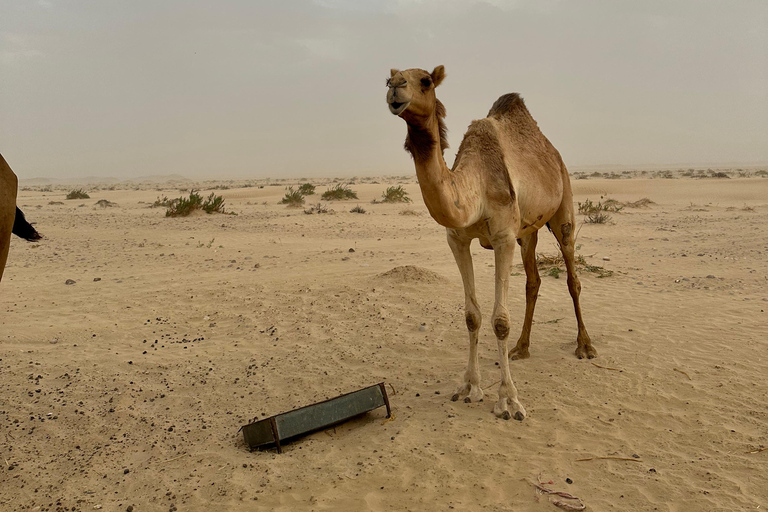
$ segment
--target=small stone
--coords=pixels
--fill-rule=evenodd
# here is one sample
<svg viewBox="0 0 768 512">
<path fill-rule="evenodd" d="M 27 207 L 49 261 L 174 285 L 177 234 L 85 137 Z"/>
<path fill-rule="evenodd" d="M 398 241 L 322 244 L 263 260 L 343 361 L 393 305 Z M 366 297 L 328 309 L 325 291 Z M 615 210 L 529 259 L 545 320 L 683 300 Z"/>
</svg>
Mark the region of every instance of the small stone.
<svg viewBox="0 0 768 512">
<path fill-rule="evenodd" d="M 572 484 L 573 482 L 574 481 L 570 478 L 566 478 L 566 480 L 565 480 L 567 484 Z"/>
<path fill-rule="evenodd" d="M 127 474 L 131 471 L 127 468 L 125 469 L 124 470 L 124 474 Z"/>
<path fill-rule="evenodd" d="M 419 331 L 423 331 L 422 332 L 427 330 L 426 325 L 426 323 L 421 323 L 420 328 L 419 326 Z"/>
<path fill-rule="evenodd" d="M 345 261 L 346 261 L 350 259 L 349 257 L 344 257 L 340 260 Z"/>
<path fill-rule="evenodd" d="M 71 285 L 76 284 L 76 281 L 75 281 L 71 279 L 67 279 L 65 282 L 65 285 Z"/>
<path fill-rule="evenodd" d="M 603 257 L 602 260 L 605 261 L 610 261 L 610 258 L 608 257 Z"/>
<path fill-rule="evenodd" d="M 126 509 L 126 512 L 133 512 L 134 508 L 133 505 L 129 505 Z"/>
<path fill-rule="evenodd" d="M 711 275 L 707 275 L 706 278 L 709 279 L 714 279 L 715 277 L 714 275 L 710 274 Z"/>
<path fill-rule="evenodd" d="M 97 277 L 93 279 L 94 282 L 98 282 L 101 281 L 101 278 Z"/>
<path fill-rule="evenodd" d="M 355 249 L 353 248 L 351 248 L 347 251 L 350 253 L 354 253 L 355 251 Z"/>
</svg>

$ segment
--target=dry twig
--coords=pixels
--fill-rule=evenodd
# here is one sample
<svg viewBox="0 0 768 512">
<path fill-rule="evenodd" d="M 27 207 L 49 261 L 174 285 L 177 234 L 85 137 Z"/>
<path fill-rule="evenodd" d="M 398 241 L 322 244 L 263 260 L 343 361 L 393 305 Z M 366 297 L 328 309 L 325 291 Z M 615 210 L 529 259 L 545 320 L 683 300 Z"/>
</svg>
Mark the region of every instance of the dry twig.
<svg viewBox="0 0 768 512">
<path fill-rule="evenodd" d="M 559 491 L 555 491 L 542 486 L 540 483 L 529 482 L 540 491 L 546 494 L 554 495 L 571 500 L 576 500 L 577 503 L 570 503 L 555 499 L 551 500 L 551 503 L 561 509 L 572 511 L 578 511 L 585 510 L 586 506 L 581 499 L 568 493 Z"/>
<path fill-rule="evenodd" d="M 692 379 L 686 372 L 681 370 L 677 368 L 673 368 L 673 370 L 684 375 L 689 379 L 687 380 L 692 380 Z"/>
<path fill-rule="evenodd" d="M 599 368 L 608 370 L 615 371 L 623 372 L 623 370 L 621 369 L 609 367 L 602 366 L 593 362 L 591 364 Z"/>
<path fill-rule="evenodd" d="M 623 461 L 642 462 L 642 460 L 637 458 L 620 457 L 610 456 L 599 456 L 597 457 L 592 457 L 588 458 L 576 459 L 577 462 L 597 460 L 619 460 Z"/>
<path fill-rule="evenodd" d="M 762 446 L 757 449 L 758 450 L 744 452 L 750 454 L 752 454 L 757 453 L 768 450 L 768 448 Z"/>
</svg>

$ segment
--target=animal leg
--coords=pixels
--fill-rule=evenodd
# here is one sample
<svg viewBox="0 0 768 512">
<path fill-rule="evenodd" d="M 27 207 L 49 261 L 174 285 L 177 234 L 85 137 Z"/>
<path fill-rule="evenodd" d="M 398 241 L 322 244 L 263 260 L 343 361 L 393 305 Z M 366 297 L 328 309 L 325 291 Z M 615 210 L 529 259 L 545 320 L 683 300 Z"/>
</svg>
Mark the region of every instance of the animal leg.
<svg viewBox="0 0 768 512">
<path fill-rule="evenodd" d="M 469 358 L 467 368 L 463 378 L 463 382 L 452 396 L 451 400 L 456 401 L 463 397 L 466 403 L 482 401 L 484 394 L 480 386 L 480 375 L 477 348 L 479 331 L 482 321 L 482 316 L 475 296 L 474 275 L 470 247 L 471 239 L 467 239 L 460 236 L 453 230 L 448 230 L 448 243 L 452 251 L 461 275 L 465 294 L 465 315 L 469 336 Z"/>
<path fill-rule="evenodd" d="M 566 265 L 568 287 L 573 303 L 578 327 L 576 355 L 579 359 L 587 358 L 591 359 L 597 356 L 597 352 L 592 343 L 583 321 L 579 298 L 581 285 L 576 273 L 574 257 L 574 225 L 575 225 L 572 201 L 567 197 L 560 208 L 550 220 L 549 224 L 553 233 L 557 239 Z"/>
<path fill-rule="evenodd" d="M 497 338 L 499 358 L 499 363 L 501 370 L 501 382 L 499 390 L 499 401 L 495 404 L 493 412 L 496 416 L 507 420 L 512 417 L 521 422 L 526 414 L 525 410 L 518 400 L 517 391 L 511 377 L 508 355 L 508 345 L 507 341 L 510 328 L 509 314 L 506 305 L 509 279 L 514 253 L 514 242 L 509 241 L 500 243 L 493 242 L 495 257 L 495 303 L 492 318 L 494 332 Z"/>
<path fill-rule="evenodd" d="M 0 156 L 0 280 L 2 280 L 3 273 L 7 259 L 10 247 L 10 240 L 15 218 L 17 191 L 17 178 L 1 155 Z"/>
<path fill-rule="evenodd" d="M 541 280 L 540 279 L 536 261 L 535 250 L 537 242 L 538 231 L 537 231 L 519 240 L 522 255 L 522 259 L 526 274 L 526 311 L 522 330 L 516 346 L 509 351 L 509 358 L 513 360 L 524 359 L 530 357 L 529 349 L 531 328 L 534 311 Z"/>
</svg>

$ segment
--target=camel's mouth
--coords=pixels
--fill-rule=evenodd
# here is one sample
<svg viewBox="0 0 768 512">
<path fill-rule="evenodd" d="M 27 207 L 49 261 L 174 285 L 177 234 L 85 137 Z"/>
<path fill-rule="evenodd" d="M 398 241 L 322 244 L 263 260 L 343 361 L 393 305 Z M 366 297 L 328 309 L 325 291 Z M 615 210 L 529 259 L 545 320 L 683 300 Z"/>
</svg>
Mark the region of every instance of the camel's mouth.
<svg viewBox="0 0 768 512">
<path fill-rule="evenodd" d="M 389 104 L 389 108 L 392 114 L 395 115 L 399 115 L 409 106 L 410 102 L 401 103 L 397 102 L 393 102 Z"/>
</svg>

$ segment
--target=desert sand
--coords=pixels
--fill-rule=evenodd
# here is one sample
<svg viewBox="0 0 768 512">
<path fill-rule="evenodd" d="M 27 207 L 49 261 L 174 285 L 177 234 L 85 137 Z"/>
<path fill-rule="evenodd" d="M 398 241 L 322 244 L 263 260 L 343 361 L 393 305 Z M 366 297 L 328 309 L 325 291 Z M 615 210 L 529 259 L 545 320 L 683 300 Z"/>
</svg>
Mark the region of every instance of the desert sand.
<svg viewBox="0 0 768 512">
<path fill-rule="evenodd" d="M 762 510 L 768 506 L 768 419 L 768 178 L 573 179 L 575 200 L 654 201 L 645 208 L 623 208 L 606 224 L 581 224 L 576 245 L 586 261 L 613 274 L 581 271 L 583 317 L 600 357 L 587 361 L 574 358 L 576 324 L 565 280 L 544 271 L 531 339 L 531 359 L 512 362 L 512 375 L 529 416 L 523 422 L 498 420 L 491 412 L 499 378 L 496 341 L 489 323 L 493 298 L 493 254 L 473 242 L 478 297 L 484 313 L 480 351 L 485 402 L 469 404 L 449 401 L 466 366 L 467 342 L 461 280 L 441 227 L 428 216 L 413 176 L 405 181 L 385 178 L 352 184 L 361 200 L 326 203 L 336 213 L 311 215 L 278 204 L 285 185 L 215 190 L 233 213 L 166 218 L 164 208 L 148 208 L 160 196 L 179 197 L 180 190 L 153 186 L 91 191 L 90 200 L 64 200 L 65 189 L 22 188 L 18 203 L 45 238 L 35 245 L 14 238 L 0 296 L 0 511 L 115 511 L 323 510 L 346 511 L 558 511 L 550 496 L 538 494 L 532 482 L 577 496 L 593 511 L 713 511 Z M 285 452 L 248 451 L 238 430 L 244 423 L 385 381 L 395 417 L 386 422 L 383 409 L 287 444 Z M 512 273 L 509 306 L 515 343 L 523 316 L 525 279 L 521 264 Z M 412 196 L 412 204 L 370 204 L 386 187 L 401 182 Z M 555 238 L 545 232 L 539 237 L 539 254 L 556 255 Z M 112 208 L 95 206 L 102 198 L 118 204 Z M 358 203 L 367 213 L 349 213 Z"/>
</svg>

